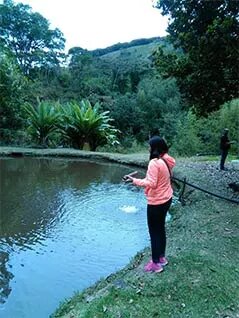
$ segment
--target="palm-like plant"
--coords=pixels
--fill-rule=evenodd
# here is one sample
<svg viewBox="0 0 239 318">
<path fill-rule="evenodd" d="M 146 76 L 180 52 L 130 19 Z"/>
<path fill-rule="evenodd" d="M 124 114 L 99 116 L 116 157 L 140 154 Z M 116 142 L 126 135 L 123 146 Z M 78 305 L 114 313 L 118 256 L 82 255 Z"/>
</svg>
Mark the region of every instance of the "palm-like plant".
<svg viewBox="0 0 239 318">
<path fill-rule="evenodd" d="M 66 138 L 71 141 L 72 145 L 77 148 L 82 149 L 85 143 L 89 144 L 91 150 L 95 151 L 97 146 L 105 144 L 109 142 L 112 143 L 117 143 L 117 137 L 116 139 L 117 130 L 111 125 L 112 119 L 108 116 L 109 112 L 100 112 L 100 106 L 98 102 L 92 107 L 91 103 L 87 100 L 82 100 L 79 104 L 74 102 L 69 103 L 64 107 L 60 105 L 60 111 L 62 115 L 61 127 L 65 137 Z"/>
<path fill-rule="evenodd" d="M 38 100 L 38 105 L 35 107 L 30 104 L 26 104 L 24 107 L 24 111 L 27 117 L 27 120 L 29 125 L 28 130 L 33 139 L 41 146 L 47 146 L 51 137 L 52 137 L 55 132 L 59 131 L 59 122 L 60 114 L 58 113 L 53 105 L 47 102 L 39 102 Z"/>
</svg>

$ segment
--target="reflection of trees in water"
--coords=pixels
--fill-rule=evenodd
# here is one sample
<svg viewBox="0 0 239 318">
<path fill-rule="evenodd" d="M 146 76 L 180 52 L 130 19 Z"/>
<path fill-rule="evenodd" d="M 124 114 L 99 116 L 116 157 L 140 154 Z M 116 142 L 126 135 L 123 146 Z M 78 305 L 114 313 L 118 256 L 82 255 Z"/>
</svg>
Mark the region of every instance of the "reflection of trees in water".
<svg viewBox="0 0 239 318">
<path fill-rule="evenodd" d="M 119 182 L 122 176 L 124 167 L 107 163 L 102 164 L 94 162 L 60 159 L 46 159 L 18 158 L 17 159 L 1 160 L 2 169 L 1 182 L 1 187 L 4 192 L 2 208 L 0 236 L 10 239 L 10 243 L 13 240 L 21 246 L 32 243 L 45 235 L 45 234 L 55 223 L 61 202 L 59 202 L 59 194 L 70 189 L 76 189 L 84 192 L 92 182 L 100 183 L 106 180 L 114 183 Z"/>
<path fill-rule="evenodd" d="M 1 182 L 0 187 L 2 192 L 1 197 L 0 234 L 0 246 L 2 238 L 8 246 L 13 246 L 13 250 L 17 244 L 19 247 L 29 246 L 42 239 L 57 221 L 61 212 L 59 207 L 65 202 L 60 202 L 62 193 L 66 190 L 79 190 L 82 196 L 92 183 L 97 184 L 107 181 L 111 183 L 116 183 L 120 182 L 122 175 L 128 173 L 129 169 L 122 166 L 113 164 L 71 160 L 38 159 L 26 158 L 20 158 L 16 159 L 7 159 L 1 160 Z M 7 268 L 7 263 L 9 259 L 9 254 L 0 250 L 0 303 L 4 303 L 11 292 L 10 281 L 14 276 Z"/>
<path fill-rule="evenodd" d="M 10 280 L 15 276 L 12 273 L 7 270 L 7 263 L 9 259 L 9 257 L 8 253 L 1 251 L 0 252 L 0 303 L 4 303 L 8 297 L 11 292 L 10 284 Z"/>
</svg>

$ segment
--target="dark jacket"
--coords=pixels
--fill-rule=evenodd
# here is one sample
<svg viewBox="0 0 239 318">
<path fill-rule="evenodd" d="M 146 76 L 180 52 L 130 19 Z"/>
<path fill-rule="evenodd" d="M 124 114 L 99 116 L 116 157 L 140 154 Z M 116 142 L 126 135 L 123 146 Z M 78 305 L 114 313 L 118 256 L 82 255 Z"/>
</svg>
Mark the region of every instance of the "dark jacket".
<svg viewBox="0 0 239 318">
<path fill-rule="evenodd" d="M 222 135 L 220 142 L 220 149 L 224 151 L 228 150 L 230 149 L 230 145 L 228 136 L 226 135 Z"/>
</svg>

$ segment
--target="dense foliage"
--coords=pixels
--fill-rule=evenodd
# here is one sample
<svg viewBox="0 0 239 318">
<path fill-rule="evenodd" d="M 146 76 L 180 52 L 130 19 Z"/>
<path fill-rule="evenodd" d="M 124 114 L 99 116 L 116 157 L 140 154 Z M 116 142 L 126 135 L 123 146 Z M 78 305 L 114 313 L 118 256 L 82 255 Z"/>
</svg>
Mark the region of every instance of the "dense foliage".
<svg viewBox="0 0 239 318">
<path fill-rule="evenodd" d="M 117 130 L 111 125 L 112 120 L 108 115 L 109 112 L 100 112 L 100 108 L 99 104 L 92 106 L 88 100 L 83 100 L 79 103 L 73 102 L 63 105 L 58 103 L 54 104 L 47 102 L 40 102 L 39 100 L 36 108 L 30 104 L 25 104 L 24 109 L 28 126 L 28 130 L 33 140 L 36 144 L 44 147 L 53 145 L 56 140 L 60 144 L 64 144 L 65 141 L 75 148 L 82 149 L 87 142 L 90 150 L 95 151 L 97 147 L 108 143 L 113 145 L 118 143 L 117 138 Z"/>
<path fill-rule="evenodd" d="M 210 112 L 218 109 L 221 104 L 238 96 L 239 79 L 238 74 L 239 54 L 238 56 L 239 42 L 239 1 L 223 0 L 208 1 L 200 0 L 160 0 L 157 5 L 162 11 L 163 15 L 169 15 L 169 22 L 168 31 L 170 40 L 178 51 L 165 54 L 163 50 L 159 49 L 155 55 L 155 63 L 159 69 L 166 77 L 171 76 L 176 77 L 181 90 L 184 95 L 196 109 L 199 114 L 206 115 Z"/>
<path fill-rule="evenodd" d="M 71 145 L 76 148 L 82 149 L 87 142 L 90 150 L 95 151 L 98 146 L 104 145 L 108 143 L 113 145 L 118 143 L 117 138 L 117 129 L 111 124 L 112 120 L 109 116 L 109 111 L 101 112 L 99 103 L 95 103 L 94 108 L 88 100 L 82 100 L 79 104 L 72 102 L 64 106 L 60 106 L 58 109 L 59 114 L 61 114 L 61 119 L 60 123 L 61 131 L 66 140 L 68 140 Z"/>
<path fill-rule="evenodd" d="M 30 6 L 21 3 L 15 4 L 10 0 L 4 0 L 4 5 L 0 5 L 0 18 L 1 22 L 0 27 L 0 39 L 3 45 L 9 49 L 16 58 L 24 74 L 28 74 L 33 67 L 47 65 L 55 65 L 59 63 L 59 59 L 62 54 L 65 40 L 60 30 L 58 29 L 52 30 L 50 29 L 48 20 L 38 13 L 32 13 Z"/>
<path fill-rule="evenodd" d="M 213 112 L 206 118 L 203 117 L 198 119 L 194 113 L 190 111 L 181 116 L 179 122 L 178 131 L 175 139 L 173 145 L 174 150 L 181 155 L 204 154 L 220 154 L 220 137 L 225 127 L 229 128 L 229 138 L 235 142 L 231 147 L 231 152 L 238 154 L 238 150 L 239 111 L 239 98 L 223 104 L 218 111 Z"/>
<path fill-rule="evenodd" d="M 26 81 L 24 77 L 21 73 L 14 59 L 2 49 L 0 53 L 0 136 L 1 140 L 5 140 L 7 142 L 11 142 L 13 139 L 13 134 L 16 138 L 17 130 L 22 127 L 21 110 L 21 106 L 23 102 L 25 86 L 26 86 Z"/>
<path fill-rule="evenodd" d="M 26 114 L 27 124 L 29 125 L 28 128 L 29 133 L 34 141 L 39 145 L 44 146 L 48 146 L 52 137 L 55 133 L 59 131 L 59 126 L 60 114 L 56 110 L 54 106 L 49 103 L 45 102 L 38 102 L 37 108 L 28 103 L 24 107 L 24 111 Z"/>
<path fill-rule="evenodd" d="M 138 150 L 156 130 L 166 138 L 172 150 L 180 154 L 190 155 L 203 152 L 218 153 L 218 140 L 224 125 L 230 129 L 231 137 L 237 140 L 236 132 L 238 99 L 231 101 L 237 94 L 238 77 L 236 71 L 237 55 L 236 57 L 238 20 L 235 19 L 237 4 L 229 1 L 195 1 L 161 0 L 158 6 L 162 9 L 164 14 L 170 14 L 171 18 L 169 26 L 170 42 L 165 38 L 138 39 L 127 43 L 119 43 L 104 49 L 89 51 L 79 47 L 72 47 L 67 55 L 63 52 L 65 39 L 59 29 L 51 30 L 49 22 L 39 14 L 32 12 L 30 7 L 20 3 L 16 4 L 11 0 L 4 0 L 4 4 L 0 6 L 0 130 L 1 144 L 20 144 L 53 147 L 58 146 L 83 148 L 87 144 L 93 151 L 101 146 L 101 150 L 124 151 L 131 147 Z M 236 153 L 238 145 L 231 149 Z"/>
</svg>

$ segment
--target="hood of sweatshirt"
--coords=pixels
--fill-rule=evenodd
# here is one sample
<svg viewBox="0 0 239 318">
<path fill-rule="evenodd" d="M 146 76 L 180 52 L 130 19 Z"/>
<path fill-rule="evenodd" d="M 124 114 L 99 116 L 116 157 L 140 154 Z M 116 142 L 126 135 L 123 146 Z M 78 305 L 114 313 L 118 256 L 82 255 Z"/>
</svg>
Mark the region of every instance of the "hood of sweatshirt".
<svg viewBox="0 0 239 318">
<path fill-rule="evenodd" d="M 164 154 L 162 158 L 165 160 L 170 168 L 171 169 L 174 167 L 176 162 L 175 159 L 166 153 L 167 154 Z"/>
</svg>

